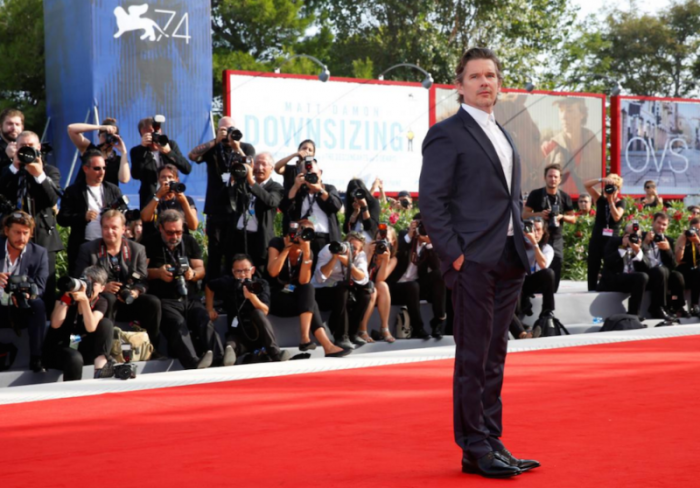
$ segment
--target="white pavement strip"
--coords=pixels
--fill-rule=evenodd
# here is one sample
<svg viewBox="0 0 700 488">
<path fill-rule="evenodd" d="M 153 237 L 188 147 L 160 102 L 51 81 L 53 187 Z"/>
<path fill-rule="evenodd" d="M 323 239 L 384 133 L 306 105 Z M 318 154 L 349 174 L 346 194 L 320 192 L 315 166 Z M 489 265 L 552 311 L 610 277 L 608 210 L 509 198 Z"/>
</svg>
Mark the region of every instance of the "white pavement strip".
<svg viewBox="0 0 700 488">
<path fill-rule="evenodd" d="M 0 405 L 115 393 L 162 388 L 311 373 L 437 360 L 454 358 L 455 346 L 443 346 L 376 353 L 360 354 L 361 350 L 345 358 L 297 360 L 280 363 L 269 363 L 220 368 L 146 374 L 126 381 L 114 379 L 88 380 L 3 388 L 0 392 Z M 641 340 L 700 335 L 700 324 L 619 332 L 594 333 L 516 341 L 509 341 L 509 353 Z"/>
</svg>

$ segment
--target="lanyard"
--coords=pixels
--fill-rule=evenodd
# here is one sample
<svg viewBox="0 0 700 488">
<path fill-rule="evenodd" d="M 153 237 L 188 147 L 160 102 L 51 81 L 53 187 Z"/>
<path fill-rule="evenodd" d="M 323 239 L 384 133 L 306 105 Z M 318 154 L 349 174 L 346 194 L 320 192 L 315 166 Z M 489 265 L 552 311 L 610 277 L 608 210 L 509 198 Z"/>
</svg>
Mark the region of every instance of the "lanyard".
<svg viewBox="0 0 700 488">
<path fill-rule="evenodd" d="M 317 194 L 309 195 L 305 197 L 308 204 L 308 208 L 306 213 L 302 216 L 300 220 L 304 220 L 309 218 L 312 215 L 313 211 L 313 206 L 316 202 L 317 197 L 319 193 L 315 193 Z"/>
<path fill-rule="evenodd" d="M 95 203 L 99 209 L 100 208 L 104 207 L 105 203 L 104 192 L 104 188 L 101 184 L 100 186 L 100 190 L 102 197 L 102 205 L 100 205 L 100 203 L 96 196 L 94 194 L 90 189 L 92 187 L 88 186 L 86 187 L 87 189 L 88 196 L 93 198 L 92 199 L 96 202 Z"/>
</svg>

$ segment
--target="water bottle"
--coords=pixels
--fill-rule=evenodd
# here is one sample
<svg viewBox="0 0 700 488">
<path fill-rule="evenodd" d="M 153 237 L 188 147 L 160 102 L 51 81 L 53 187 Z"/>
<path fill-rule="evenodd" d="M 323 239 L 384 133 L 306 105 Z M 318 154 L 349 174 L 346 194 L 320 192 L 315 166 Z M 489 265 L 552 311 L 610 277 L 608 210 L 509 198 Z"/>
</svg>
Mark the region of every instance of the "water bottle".
<svg viewBox="0 0 700 488">
<path fill-rule="evenodd" d="M 601 325 L 604 321 L 602 317 L 594 317 L 593 320 L 593 324 L 596 325 Z"/>
</svg>

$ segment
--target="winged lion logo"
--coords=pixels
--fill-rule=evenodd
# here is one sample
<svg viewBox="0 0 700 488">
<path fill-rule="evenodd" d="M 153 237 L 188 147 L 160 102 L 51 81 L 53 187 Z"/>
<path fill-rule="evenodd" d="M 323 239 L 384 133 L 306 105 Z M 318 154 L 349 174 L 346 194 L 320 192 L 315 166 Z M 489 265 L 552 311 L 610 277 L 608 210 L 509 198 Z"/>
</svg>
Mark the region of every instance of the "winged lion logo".
<svg viewBox="0 0 700 488">
<path fill-rule="evenodd" d="M 114 38 L 120 38 L 125 32 L 143 30 L 140 40 L 148 39 L 150 41 L 156 41 L 156 30 L 163 35 L 168 37 L 153 19 L 140 17 L 148 11 L 148 4 L 142 5 L 135 5 L 128 7 L 128 14 L 122 6 L 114 8 L 114 14 L 116 18 L 118 28 L 118 32 L 114 34 Z"/>
</svg>

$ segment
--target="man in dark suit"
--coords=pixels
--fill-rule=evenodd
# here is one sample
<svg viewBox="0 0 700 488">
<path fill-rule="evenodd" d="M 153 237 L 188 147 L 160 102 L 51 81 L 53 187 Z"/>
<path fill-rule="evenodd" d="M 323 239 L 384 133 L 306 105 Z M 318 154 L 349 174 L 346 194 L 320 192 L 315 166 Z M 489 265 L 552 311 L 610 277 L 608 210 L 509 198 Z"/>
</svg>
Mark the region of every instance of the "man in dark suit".
<svg viewBox="0 0 700 488">
<path fill-rule="evenodd" d="M 158 123 L 158 132 L 154 127 L 154 118 L 150 117 L 139 120 L 138 129 L 142 139 L 140 145 L 131 148 L 130 157 L 132 164 L 132 174 L 133 178 L 141 181 L 139 192 L 140 201 L 138 206 L 141 210 L 149 203 L 156 192 L 158 181 L 158 169 L 166 164 L 173 164 L 183 175 L 188 175 L 191 171 L 192 167 L 189 161 L 182 155 L 176 142 L 172 140 L 160 145 L 154 135 L 161 135 Z"/>
<path fill-rule="evenodd" d="M 514 458 L 500 440 L 502 433 L 502 406 L 500 397 L 507 346 L 507 334 L 528 264 L 521 219 L 522 208 L 520 159 L 509 136 L 495 121 L 493 110 L 501 85 L 502 73 L 500 63 L 492 51 L 482 48 L 473 48 L 465 52 L 456 71 L 456 86 L 461 107 L 457 114 L 431 127 L 423 143 L 423 168 L 420 179 L 420 192 L 422 220 L 441 259 L 441 267 L 447 286 L 452 289 L 456 351 L 454 383 L 454 425 L 456 442 L 463 450 L 462 471 L 489 477 L 511 477 L 538 466 L 539 462 Z"/>
<path fill-rule="evenodd" d="M 116 201 L 123 194 L 118 186 L 105 181 L 106 169 L 106 163 L 102 153 L 96 150 L 90 150 L 84 154 L 82 162 L 82 170 L 85 175 L 84 181 L 79 181 L 67 188 L 61 201 L 61 206 L 57 219 L 59 225 L 70 228 L 70 233 L 68 241 L 68 270 L 71 275 L 75 274 L 74 268 L 80 246 L 84 243 L 101 237 L 100 216 L 103 210 Z"/>
<path fill-rule="evenodd" d="M 56 254 L 64 248 L 56 224 L 54 208 L 59 199 L 60 171 L 55 167 L 44 163 L 40 154 L 33 162 L 26 164 L 21 164 L 15 151 L 13 163 L 0 172 L 0 194 L 19 209 L 27 212 L 34 220 L 35 225 L 33 235 L 33 242 L 46 249 L 48 256 L 48 277 L 45 285 L 44 298 L 48 314 L 52 310 L 55 300 L 55 274 Z M 39 152 L 41 148 L 40 138 L 33 132 L 24 130 L 17 138 L 16 145 L 17 151 L 24 147 L 30 147 Z"/>
<path fill-rule="evenodd" d="M 35 224 L 31 216 L 22 211 L 16 211 L 5 217 L 3 225 L 5 237 L 0 237 L 0 327 L 12 327 L 19 333 L 19 329 L 27 327 L 30 346 L 30 368 L 35 372 L 45 372 L 41 360 L 43 340 L 46 327 L 46 307 L 40 296 L 44 292 L 48 275 L 48 260 L 47 251 L 42 247 L 30 241 Z M 36 285 L 36 297 L 25 294 L 26 306 L 16 299 L 17 290 L 10 295 L 4 291 L 9 281 L 17 281 L 21 277 L 25 277 Z"/>
</svg>

